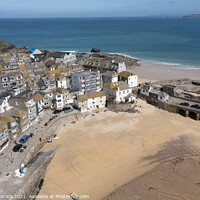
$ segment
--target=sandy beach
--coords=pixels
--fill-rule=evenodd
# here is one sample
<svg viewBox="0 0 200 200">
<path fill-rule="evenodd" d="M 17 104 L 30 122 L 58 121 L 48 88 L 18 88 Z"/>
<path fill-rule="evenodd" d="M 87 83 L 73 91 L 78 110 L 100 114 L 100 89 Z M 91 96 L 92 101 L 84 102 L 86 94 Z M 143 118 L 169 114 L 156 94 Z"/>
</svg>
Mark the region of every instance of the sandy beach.
<svg viewBox="0 0 200 200">
<path fill-rule="evenodd" d="M 168 142 L 175 140 L 179 140 L 182 136 L 189 138 L 190 143 L 200 147 L 200 129 L 199 122 L 164 111 L 147 104 L 144 101 L 138 100 L 140 113 L 135 114 L 106 112 L 101 112 L 95 116 L 89 116 L 85 119 L 74 124 L 69 124 L 60 128 L 59 135 L 59 140 L 55 140 L 52 144 L 48 144 L 44 147 L 43 151 L 59 147 L 55 156 L 48 169 L 43 187 L 39 195 L 64 195 L 74 192 L 80 195 L 90 195 L 85 199 L 99 200 L 107 196 L 108 194 L 134 179 L 154 170 L 161 163 L 162 159 L 154 162 L 154 156 L 165 147 Z M 144 199 L 136 192 L 127 198 L 119 195 L 121 191 L 116 190 L 117 195 L 115 199 Z M 177 149 L 168 148 L 168 159 L 176 157 Z M 143 181 L 140 186 L 144 187 Z M 129 193 L 133 190 L 129 188 Z M 182 148 L 183 153 L 186 151 Z"/>
<path fill-rule="evenodd" d="M 129 70 L 138 75 L 139 77 L 140 82 L 142 82 L 145 80 L 157 81 L 164 80 L 176 79 L 183 78 L 188 78 L 198 80 L 200 79 L 200 68 L 192 69 L 188 68 L 184 68 L 184 66 L 175 66 L 165 63 L 149 61 L 145 60 L 142 60 L 140 61 L 141 67 L 137 67 L 133 69 Z"/>
</svg>

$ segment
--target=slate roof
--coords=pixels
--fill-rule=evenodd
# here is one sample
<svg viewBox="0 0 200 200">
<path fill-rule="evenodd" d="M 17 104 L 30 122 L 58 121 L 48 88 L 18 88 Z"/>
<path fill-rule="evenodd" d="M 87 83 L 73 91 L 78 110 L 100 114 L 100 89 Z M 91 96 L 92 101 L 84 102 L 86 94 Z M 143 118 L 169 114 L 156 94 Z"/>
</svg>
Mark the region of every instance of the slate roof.
<svg viewBox="0 0 200 200">
<path fill-rule="evenodd" d="M 111 83 L 104 86 L 106 88 L 113 91 L 117 91 L 119 87 L 120 92 L 121 91 L 125 90 L 130 89 L 130 88 L 127 83 L 126 83 L 123 81 L 119 81 L 117 82 Z"/>
<path fill-rule="evenodd" d="M 83 95 L 80 95 L 78 98 L 78 100 L 79 102 L 89 100 L 87 99 L 95 98 L 99 97 L 106 96 L 105 92 L 104 91 L 100 91 L 100 92 L 87 93 Z"/>
</svg>

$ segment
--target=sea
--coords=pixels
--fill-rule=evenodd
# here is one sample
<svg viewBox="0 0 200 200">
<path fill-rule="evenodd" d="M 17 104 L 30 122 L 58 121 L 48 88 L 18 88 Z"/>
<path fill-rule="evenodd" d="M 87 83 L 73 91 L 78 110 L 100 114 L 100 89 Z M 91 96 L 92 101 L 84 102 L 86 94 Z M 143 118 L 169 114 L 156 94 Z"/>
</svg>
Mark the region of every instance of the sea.
<svg viewBox="0 0 200 200">
<path fill-rule="evenodd" d="M 200 68 L 200 18 L 155 18 L 151 17 L 135 18 L 51 18 L 19 19 L 0 19 L 0 38 L 15 45 L 22 46 L 26 46 L 29 48 L 34 48 L 61 51 L 66 51 L 89 52 L 93 48 L 99 48 L 102 52 L 109 53 L 118 53 L 130 56 L 135 58 L 139 58 L 176 67 Z"/>
</svg>

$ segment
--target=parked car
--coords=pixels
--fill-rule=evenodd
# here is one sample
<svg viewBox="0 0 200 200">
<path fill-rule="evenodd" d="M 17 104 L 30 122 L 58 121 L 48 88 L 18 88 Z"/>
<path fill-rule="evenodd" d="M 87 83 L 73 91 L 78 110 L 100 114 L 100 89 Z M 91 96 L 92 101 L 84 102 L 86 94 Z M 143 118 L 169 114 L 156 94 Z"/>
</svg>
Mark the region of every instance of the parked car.
<svg viewBox="0 0 200 200">
<path fill-rule="evenodd" d="M 13 152 L 19 152 L 19 151 L 22 147 L 24 145 L 20 144 L 16 144 L 13 149 Z"/>
<path fill-rule="evenodd" d="M 187 107 L 189 106 L 189 103 L 185 102 L 181 103 L 179 105 Z"/>
<path fill-rule="evenodd" d="M 58 114 L 63 111 L 61 110 L 54 110 L 53 114 Z"/>
<path fill-rule="evenodd" d="M 70 107 L 65 107 L 64 106 L 63 111 L 70 110 L 72 108 Z"/>
<path fill-rule="evenodd" d="M 19 141 L 21 143 L 25 143 L 29 140 L 30 136 L 31 135 L 23 135 Z"/>
<path fill-rule="evenodd" d="M 68 109 L 63 112 L 68 113 L 69 113 L 74 111 L 74 109 L 70 109 L 72 108 Z"/>
<path fill-rule="evenodd" d="M 192 105 L 190 106 L 191 108 L 200 109 L 200 106 L 197 104 Z"/>
</svg>

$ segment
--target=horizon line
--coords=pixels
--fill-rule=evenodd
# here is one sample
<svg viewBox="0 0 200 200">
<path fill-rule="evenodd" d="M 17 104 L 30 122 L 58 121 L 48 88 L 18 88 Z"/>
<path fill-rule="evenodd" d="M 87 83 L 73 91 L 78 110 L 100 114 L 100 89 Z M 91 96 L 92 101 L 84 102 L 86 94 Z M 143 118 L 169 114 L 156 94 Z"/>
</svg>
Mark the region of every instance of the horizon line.
<svg viewBox="0 0 200 200">
<path fill-rule="evenodd" d="M 184 16 L 185 15 L 174 15 L 168 14 L 170 15 L 165 14 L 167 15 L 157 15 L 153 16 L 155 15 L 149 16 L 89 16 L 91 17 L 84 16 L 80 17 L 82 16 L 64 17 L 0 17 L 0 19 L 48 19 L 63 18 L 63 19 L 66 18 L 164 18 L 169 17 L 180 18 Z"/>
</svg>

